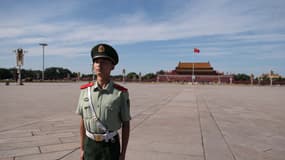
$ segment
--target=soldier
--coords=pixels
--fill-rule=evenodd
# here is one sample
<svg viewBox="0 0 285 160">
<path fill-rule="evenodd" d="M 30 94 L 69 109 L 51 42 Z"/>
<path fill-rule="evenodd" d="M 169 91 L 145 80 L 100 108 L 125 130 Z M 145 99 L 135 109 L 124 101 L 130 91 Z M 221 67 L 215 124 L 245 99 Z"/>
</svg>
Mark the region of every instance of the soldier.
<svg viewBox="0 0 285 160">
<path fill-rule="evenodd" d="M 97 76 L 97 80 L 96 81 L 81 86 L 81 91 L 77 108 L 76 113 L 81 115 L 80 128 L 80 156 L 81 160 L 124 160 L 128 143 L 130 128 L 130 122 L 131 118 L 130 113 L 130 107 L 128 91 L 127 89 L 113 82 L 110 78 L 110 74 L 119 60 L 117 52 L 110 45 L 104 44 L 97 44 L 91 51 L 91 57 L 93 61 L 93 69 Z M 118 131 L 122 127 L 121 139 L 122 145 L 120 145 L 120 141 Z"/>
</svg>

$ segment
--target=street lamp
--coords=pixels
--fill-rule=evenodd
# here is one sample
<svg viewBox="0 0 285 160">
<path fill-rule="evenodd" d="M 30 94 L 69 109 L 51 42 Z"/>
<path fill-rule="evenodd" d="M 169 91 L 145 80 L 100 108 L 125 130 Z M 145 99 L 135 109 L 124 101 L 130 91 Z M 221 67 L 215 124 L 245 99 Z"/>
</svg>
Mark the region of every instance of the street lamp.
<svg viewBox="0 0 285 160">
<path fill-rule="evenodd" d="M 43 64 L 42 77 L 43 82 L 44 80 L 44 50 L 45 46 L 49 46 L 48 45 L 47 43 L 39 43 L 40 47 L 41 45 L 43 49 Z"/>
</svg>

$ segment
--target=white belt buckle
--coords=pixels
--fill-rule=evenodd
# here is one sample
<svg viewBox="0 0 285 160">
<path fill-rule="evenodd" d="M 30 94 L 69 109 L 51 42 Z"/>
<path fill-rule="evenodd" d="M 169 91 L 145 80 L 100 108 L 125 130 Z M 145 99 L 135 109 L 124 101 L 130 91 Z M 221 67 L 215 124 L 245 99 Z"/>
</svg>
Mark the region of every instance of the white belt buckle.
<svg viewBox="0 0 285 160">
<path fill-rule="evenodd" d="M 104 137 L 101 135 L 94 135 L 94 137 L 95 141 L 100 142 L 104 140 Z"/>
</svg>

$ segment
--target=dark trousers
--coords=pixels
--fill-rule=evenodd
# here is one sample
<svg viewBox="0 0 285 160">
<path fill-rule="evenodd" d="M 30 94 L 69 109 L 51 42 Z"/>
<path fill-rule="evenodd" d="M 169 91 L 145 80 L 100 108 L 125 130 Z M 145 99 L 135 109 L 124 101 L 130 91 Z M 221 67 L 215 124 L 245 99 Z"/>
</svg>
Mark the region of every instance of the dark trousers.
<svg viewBox="0 0 285 160">
<path fill-rule="evenodd" d="M 120 144 L 119 137 L 117 134 L 114 138 L 114 141 L 104 142 L 106 141 L 98 142 L 97 142 L 85 136 L 84 145 L 84 160 L 119 160 L 120 150 Z"/>
</svg>

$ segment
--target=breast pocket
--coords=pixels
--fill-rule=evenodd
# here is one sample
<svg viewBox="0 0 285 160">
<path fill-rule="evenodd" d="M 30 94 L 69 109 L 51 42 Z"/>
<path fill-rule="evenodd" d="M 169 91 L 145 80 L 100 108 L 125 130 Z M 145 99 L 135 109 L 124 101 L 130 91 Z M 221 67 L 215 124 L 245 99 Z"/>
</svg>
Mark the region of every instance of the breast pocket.
<svg viewBox="0 0 285 160">
<path fill-rule="evenodd" d="M 91 106 L 87 105 L 86 104 L 83 108 L 83 115 L 85 119 L 89 119 L 92 118 L 92 113 Z"/>
<path fill-rule="evenodd" d="M 106 106 L 105 111 L 105 117 L 106 119 L 111 121 L 116 120 L 117 120 L 119 115 L 119 111 L 118 106 L 113 106 L 109 105 L 111 106 Z"/>
</svg>

